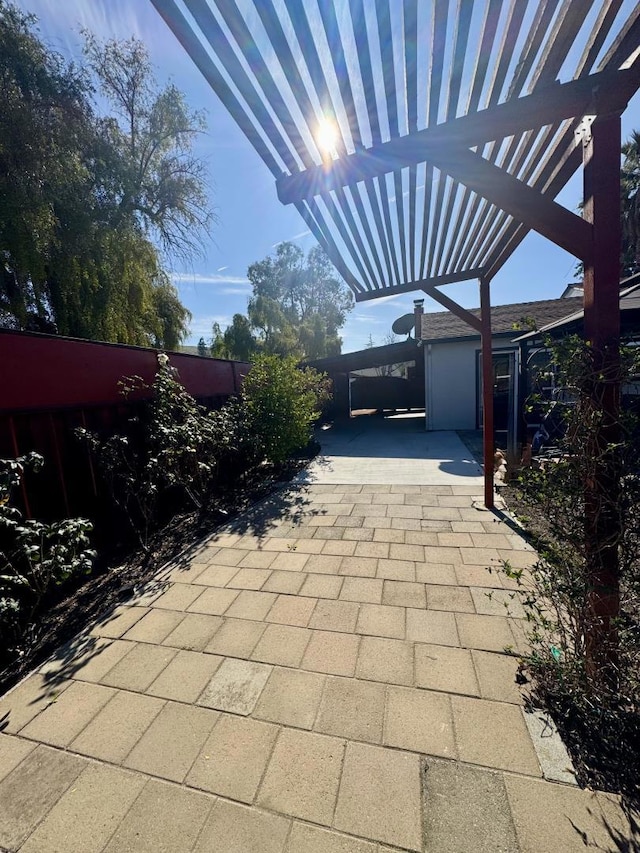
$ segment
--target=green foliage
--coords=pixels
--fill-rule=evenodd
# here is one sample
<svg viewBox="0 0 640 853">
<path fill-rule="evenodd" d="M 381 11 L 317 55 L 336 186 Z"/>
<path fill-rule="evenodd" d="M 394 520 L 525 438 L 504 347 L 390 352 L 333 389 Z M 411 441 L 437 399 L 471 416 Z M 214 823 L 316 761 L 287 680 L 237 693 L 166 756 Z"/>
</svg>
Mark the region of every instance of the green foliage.
<svg viewBox="0 0 640 853">
<path fill-rule="evenodd" d="M 172 495 L 178 503 L 185 499 L 194 507 L 201 508 L 217 464 L 215 450 L 218 443 L 218 425 L 214 413 L 209 413 L 195 401 L 180 382 L 166 355 L 159 354 L 157 371 L 150 390 L 152 399 L 144 406 L 142 414 L 132 419 L 128 433 L 113 435 L 103 440 L 84 430 L 78 430 L 78 434 L 87 441 L 97 457 L 114 502 L 123 512 L 145 547 L 157 521 L 162 502 Z M 135 390 L 145 386 L 139 376 L 124 379 L 120 386 L 125 397 Z"/>
<path fill-rule="evenodd" d="M 310 427 L 326 394 L 326 382 L 313 370 L 297 370 L 294 360 L 282 360 L 275 357 L 262 357 L 246 378 L 241 399 L 231 399 L 222 409 L 210 411 L 197 404 L 180 382 L 166 355 L 160 354 L 150 399 L 130 421 L 126 432 L 103 438 L 83 430 L 76 431 L 88 443 L 96 457 L 114 503 L 122 512 L 144 548 L 148 547 L 150 534 L 173 513 L 184 506 L 205 511 L 217 487 L 229 481 L 237 481 L 244 473 L 266 461 L 281 463 L 292 453 L 306 445 L 310 437 Z M 125 397 L 144 384 L 135 376 L 122 380 L 121 387 Z"/>
<path fill-rule="evenodd" d="M 621 147 L 624 158 L 621 174 L 622 221 L 623 231 L 623 267 L 625 274 L 630 275 L 640 270 L 640 132 L 633 131 L 629 140 Z"/>
<path fill-rule="evenodd" d="M 213 336 L 211 348 L 211 354 L 217 358 L 235 359 L 250 362 L 257 351 L 257 342 L 253 336 L 249 320 L 244 315 L 237 313 L 233 317 L 232 324 L 223 332 L 217 322 L 213 324 Z"/>
<path fill-rule="evenodd" d="M 248 304 L 248 316 L 235 314 L 231 325 L 223 333 L 217 323 L 213 329 L 212 353 L 216 356 L 250 361 L 256 353 L 312 359 L 340 353 L 342 341 L 338 333 L 353 305 L 352 294 L 338 278 L 326 254 L 317 246 L 311 250 L 306 258 L 301 250 L 289 241 L 278 245 L 275 255 L 250 265 L 247 274 L 253 288 L 253 294 Z"/>
<path fill-rule="evenodd" d="M 191 140 L 203 125 L 200 117 L 189 112 L 180 93 L 171 86 L 159 90 L 154 81 L 145 48 L 137 41 L 98 43 L 87 34 L 87 69 L 68 64 L 37 37 L 34 17 L 24 15 L 4 0 L 0 0 L 0 89 L 3 104 L 0 121 L 0 325 L 172 349 L 184 338 L 190 316 L 162 267 L 154 242 L 175 253 L 192 253 L 212 220 L 206 209 L 202 168 L 190 153 Z M 96 85 L 114 106 L 115 115 L 98 116 L 92 96 Z"/>
<path fill-rule="evenodd" d="M 35 471 L 43 465 L 43 458 L 34 453 L 15 459 L 0 459 L 0 650 L 10 652 L 32 620 L 39 606 L 52 587 L 61 584 L 72 576 L 90 572 L 95 553 L 89 547 L 89 533 L 93 526 L 82 518 L 68 519 L 48 524 L 38 520 L 24 519 L 20 511 L 11 504 L 12 491 L 19 486 L 21 477 L 25 469 L 29 468 Z"/>
<path fill-rule="evenodd" d="M 249 432 L 264 458 L 274 462 L 282 462 L 295 452 L 304 448 L 310 442 L 312 426 L 319 416 L 321 407 L 329 395 L 327 378 L 310 368 L 299 370 L 293 357 L 283 359 L 277 356 L 260 356 L 255 361 L 243 384 L 242 398 L 246 412 L 246 424 Z"/>
<path fill-rule="evenodd" d="M 604 779 L 610 771 L 618 780 L 607 784 L 638 786 L 638 773 L 623 770 L 629 753 L 640 745 L 640 532 L 640 433 L 637 406 L 630 397 L 620 415 L 615 442 L 598 440 L 608 420 L 598 393 L 614 376 L 601 367 L 592 346 L 574 336 L 549 345 L 556 383 L 570 401 L 564 405 L 565 432 L 552 459 L 544 459 L 522 473 L 518 485 L 522 519 L 534 536 L 540 557 L 530 571 L 514 570 L 507 562 L 502 570 L 517 587 L 525 609 L 531 651 L 522 658 L 534 682 L 534 696 L 551 711 L 569 740 L 582 741 L 578 748 L 583 760 L 587 741 L 595 754 L 585 761 L 590 765 L 591 781 Z M 617 661 L 613 679 L 594 673 L 589 642 L 599 618 L 592 610 L 592 560 L 585 517 L 586 485 L 604 477 L 610 478 L 611 487 L 598 493 L 597 514 L 610 520 L 614 539 L 597 544 L 616 548 L 620 571 L 620 617 L 617 621 Z M 640 353 L 635 347 L 622 349 L 619 375 L 624 391 L 640 375 Z"/>
</svg>

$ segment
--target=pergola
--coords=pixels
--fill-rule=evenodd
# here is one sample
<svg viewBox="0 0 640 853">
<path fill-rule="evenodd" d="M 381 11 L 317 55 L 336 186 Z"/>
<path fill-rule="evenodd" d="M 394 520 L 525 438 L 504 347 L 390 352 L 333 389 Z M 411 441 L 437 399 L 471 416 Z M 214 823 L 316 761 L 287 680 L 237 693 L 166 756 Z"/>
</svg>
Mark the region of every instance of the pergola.
<svg viewBox="0 0 640 853">
<path fill-rule="evenodd" d="M 615 366 L 619 336 L 620 170 L 620 115 L 640 85 L 640 5 L 627 0 L 313 0 L 151 0 L 272 173 L 281 202 L 294 205 L 359 301 L 421 290 L 479 330 L 482 336 L 486 506 L 493 506 L 493 435 L 490 282 L 530 230 L 534 229 L 584 262 L 585 333 L 605 363 Z M 598 510 L 598 496 L 612 484 L 604 476 L 587 485 L 586 535 L 590 544 L 594 609 L 609 634 L 609 616 L 617 611 L 617 558 L 606 519 Z M 480 282 L 480 321 L 439 288 L 474 278 Z M 581 217 L 553 200 L 582 164 L 584 168 L 584 203 Z M 606 381 L 600 395 L 614 437 L 619 390 L 615 382 Z"/>
</svg>

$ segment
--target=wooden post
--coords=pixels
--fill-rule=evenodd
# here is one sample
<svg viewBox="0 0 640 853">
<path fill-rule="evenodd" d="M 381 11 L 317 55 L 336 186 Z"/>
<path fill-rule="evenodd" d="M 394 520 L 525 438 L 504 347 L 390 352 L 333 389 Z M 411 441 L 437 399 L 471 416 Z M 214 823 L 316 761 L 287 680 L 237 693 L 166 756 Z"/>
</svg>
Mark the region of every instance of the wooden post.
<svg viewBox="0 0 640 853">
<path fill-rule="evenodd" d="M 615 620 L 619 613 L 619 564 L 618 549 L 620 530 L 618 499 L 620 487 L 620 475 L 616 452 L 609 449 L 619 440 L 620 376 L 620 319 L 619 296 L 621 233 L 620 188 L 621 117 L 615 115 L 599 119 L 583 133 L 584 193 L 584 219 L 593 225 L 593 249 L 584 269 L 584 332 L 593 352 L 593 370 L 588 389 L 596 417 L 601 416 L 599 434 L 593 436 L 588 453 L 594 464 L 585 479 L 585 550 L 588 587 L 588 615 L 586 631 L 587 666 L 589 674 L 615 685 L 618 654 L 618 641 Z"/>
<path fill-rule="evenodd" d="M 494 476 L 493 472 L 494 458 L 494 421 L 493 388 L 492 338 L 490 296 L 490 281 L 482 277 L 480 285 L 481 331 L 482 372 L 483 421 L 484 496 L 485 506 L 489 509 L 494 508 Z"/>
</svg>

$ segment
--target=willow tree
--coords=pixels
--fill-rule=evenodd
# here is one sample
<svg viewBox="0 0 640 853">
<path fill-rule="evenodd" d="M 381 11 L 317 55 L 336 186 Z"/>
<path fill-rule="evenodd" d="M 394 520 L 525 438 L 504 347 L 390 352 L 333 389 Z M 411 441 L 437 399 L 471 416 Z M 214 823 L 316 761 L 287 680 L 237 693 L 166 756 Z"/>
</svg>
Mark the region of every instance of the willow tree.
<svg viewBox="0 0 640 853">
<path fill-rule="evenodd" d="M 189 316 L 162 266 L 168 255 L 193 256 L 211 225 L 202 166 L 191 154 L 192 141 L 203 126 L 201 117 L 190 112 L 181 94 L 172 86 L 158 87 L 145 48 L 137 41 L 99 43 L 86 34 L 86 68 L 67 63 L 38 38 L 33 17 L 0 0 L 0 206 L 0 324 L 16 328 L 54 330 L 67 335 L 174 348 L 185 337 Z M 112 107 L 110 114 L 99 114 L 92 95 L 97 88 Z"/>
</svg>

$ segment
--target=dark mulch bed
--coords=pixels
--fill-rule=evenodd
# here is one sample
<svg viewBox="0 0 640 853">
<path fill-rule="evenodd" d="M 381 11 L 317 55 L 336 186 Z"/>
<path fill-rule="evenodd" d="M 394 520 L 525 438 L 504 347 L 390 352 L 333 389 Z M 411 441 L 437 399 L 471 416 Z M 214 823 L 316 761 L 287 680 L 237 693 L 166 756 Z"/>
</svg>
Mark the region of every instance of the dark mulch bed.
<svg viewBox="0 0 640 853">
<path fill-rule="evenodd" d="M 177 515 L 152 537 L 147 550 L 101 554 L 90 577 L 78 578 L 55 590 L 39 613 L 15 659 L 0 672 L 0 696 L 13 685 L 91 623 L 106 615 L 129 598 L 135 587 L 153 579 L 163 565 L 182 556 L 187 557 L 203 539 L 210 537 L 221 526 L 237 523 L 239 532 L 253 532 L 259 535 L 268 533 L 269 515 L 274 510 L 295 518 L 303 499 L 277 500 L 277 496 L 319 451 L 319 445 L 313 441 L 304 452 L 280 466 L 264 466 L 250 472 L 234 484 L 216 494 L 215 505 L 210 505 L 205 512 L 190 512 Z M 266 512 L 256 504 L 272 497 Z M 241 524 L 240 516 L 248 512 Z"/>
<path fill-rule="evenodd" d="M 530 704 L 549 711 L 572 758 L 578 781 L 581 786 L 622 794 L 625 804 L 636 811 L 640 806 L 640 709 L 633 700 L 612 701 L 605 707 L 603 702 L 590 702 L 587 696 L 574 701 L 574 696 L 560 690 L 552 679 L 548 677 L 530 685 Z M 524 499 L 517 486 L 506 484 L 499 491 L 511 513 L 524 526 L 524 531 L 520 531 L 537 550 L 541 551 L 546 543 L 554 540 L 545 516 Z M 617 849 L 625 851 L 640 850 L 627 841 Z"/>
</svg>

